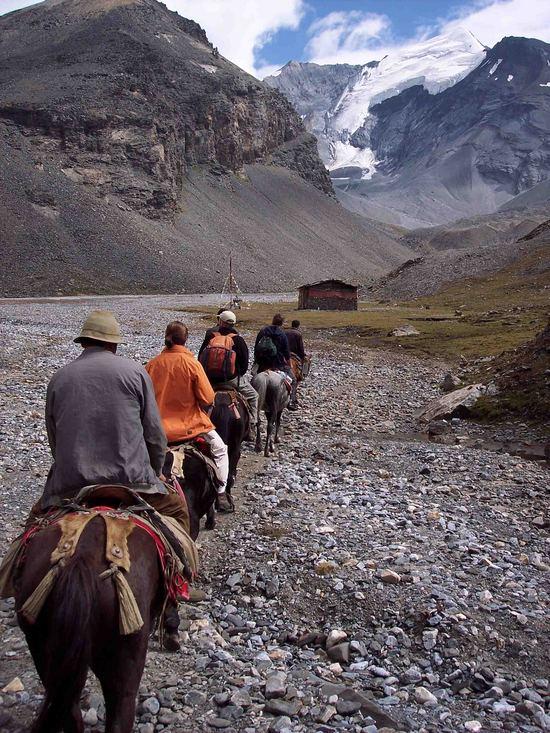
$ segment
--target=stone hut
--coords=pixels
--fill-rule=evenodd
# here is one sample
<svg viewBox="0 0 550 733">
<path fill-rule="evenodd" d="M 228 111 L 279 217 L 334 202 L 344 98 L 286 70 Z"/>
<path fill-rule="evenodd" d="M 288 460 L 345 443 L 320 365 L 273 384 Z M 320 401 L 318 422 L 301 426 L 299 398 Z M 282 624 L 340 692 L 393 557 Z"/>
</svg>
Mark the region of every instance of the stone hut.
<svg viewBox="0 0 550 733">
<path fill-rule="evenodd" d="M 299 297 L 298 308 L 302 310 L 308 309 L 315 310 L 358 310 L 358 287 L 344 282 L 340 280 L 331 279 L 312 284 L 304 285 L 299 288 Z"/>
</svg>

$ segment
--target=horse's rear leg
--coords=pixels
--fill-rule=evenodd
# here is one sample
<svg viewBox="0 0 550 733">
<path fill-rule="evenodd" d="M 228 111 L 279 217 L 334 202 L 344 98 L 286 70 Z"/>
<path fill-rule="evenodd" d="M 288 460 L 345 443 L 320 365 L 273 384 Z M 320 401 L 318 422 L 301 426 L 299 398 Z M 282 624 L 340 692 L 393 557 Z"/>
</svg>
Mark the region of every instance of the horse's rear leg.
<svg viewBox="0 0 550 733">
<path fill-rule="evenodd" d="M 264 457 L 269 457 L 270 453 L 274 453 L 273 439 L 273 435 L 275 428 L 275 419 L 273 415 L 269 415 L 267 422 L 267 433 L 264 452 Z"/>
<path fill-rule="evenodd" d="M 277 413 L 275 428 L 275 437 L 274 441 L 277 445 L 280 441 L 281 422 L 282 414 L 282 410 Z"/>
<path fill-rule="evenodd" d="M 256 433 L 255 452 L 260 453 L 261 451 L 261 422 L 259 414 L 258 417 L 256 427 Z"/>
<path fill-rule="evenodd" d="M 139 632 L 129 637 L 123 637 L 115 643 L 115 648 L 109 650 L 109 654 L 97 664 L 94 664 L 94 670 L 100 681 L 105 700 L 106 718 L 105 733 L 131 733 L 135 718 L 136 700 L 144 667 L 148 641 L 149 630 L 146 624 Z"/>
<path fill-rule="evenodd" d="M 73 690 L 74 697 L 73 702 L 59 695 L 59 685 L 54 682 L 53 688 L 48 688 L 47 684 L 48 670 L 48 652 L 46 644 L 49 629 L 39 622 L 34 625 L 29 625 L 25 622 L 21 623 L 33 661 L 40 678 L 45 686 L 45 699 L 30 733 L 83 733 L 84 727 L 79 700 L 80 694 L 85 684 L 87 676 L 87 668 L 79 670 L 76 675 L 76 684 Z"/>
</svg>

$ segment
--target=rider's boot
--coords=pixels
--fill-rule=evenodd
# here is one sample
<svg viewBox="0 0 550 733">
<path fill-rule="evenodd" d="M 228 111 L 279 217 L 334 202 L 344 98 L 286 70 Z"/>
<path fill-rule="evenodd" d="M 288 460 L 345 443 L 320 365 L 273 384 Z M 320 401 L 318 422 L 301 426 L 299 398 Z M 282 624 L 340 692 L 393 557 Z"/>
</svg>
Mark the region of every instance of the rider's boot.
<svg viewBox="0 0 550 733">
<path fill-rule="evenodd" d="M 175 652 L 181 649 L 179 638 L 179 630 L 180 620 L 177 605 L 170 600 L 166 607 L 164 615 L 164 628 L 163 645 L 166 650 L 171 652 Z"/>
</svg>

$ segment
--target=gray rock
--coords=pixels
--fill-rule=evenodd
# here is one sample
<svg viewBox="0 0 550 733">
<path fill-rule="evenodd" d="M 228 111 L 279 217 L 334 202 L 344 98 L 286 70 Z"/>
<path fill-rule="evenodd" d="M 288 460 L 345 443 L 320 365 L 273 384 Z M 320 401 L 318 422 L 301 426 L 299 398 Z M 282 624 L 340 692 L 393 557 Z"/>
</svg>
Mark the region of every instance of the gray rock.
<svg viewBox="0 0 550 733">
<path fill-rule="evenodd" d="M 190 690 L 185 696 L 184 700 L 186 705 L 195 706 L 202 706 L 206 704 L 208 698 L 206 694 L 202 692 L 194 690 Z"/>
<path fill-rule="evenodd" d="M 326 646 L 327 650 L 336 645 L 341 643 L 346 640 L 347 640 L 348 636 L 346 632 L 340 629 L 334 629 L 329 632 L 326 641 Z"/>
<path fill-rule="evenodd" d="M 332 661 L 345 664 L 349 663 L 350 657 L 350 642 L 344 642 L 330 647 L 327 651 L 328 655 Z"/>
<path fill-rule="evenodd" d="M 265 694 L 266 699 L 270 699 L 281 698 L 285 696 L 287 689 L 287 675 L 282 672 L 276 672 L 269 675 L 268 676 L 266 681 Z"/>
<path fill-rule="evenodd" d="M 267 701 L 264 707 L 264 711 L 273 715 L 280 716 L 287 716 L 291 717 L 296 716 L 301 707 L 301 703 L 297 700 L 272 699 Z"/>
<path fill-rule="evenodd" d="M 160 709 L 160 705 L 159 700 L 155 697 L 149 697 L 142 702 L 141 705 L 142 710 L 145 712 L 155 716 L 157 715 Z"/>
<path fill-rule="evenodd" d="M 394 329 L 388 333 L 389 336 L 400 337 L 408 337 L 413 336 L 420 335 L 420 332 L 414 327 L 409 324 L 405 324 Z"/>
<path fill-rule="evenodd" d="M 336 705 L 336 709 L 339 715 L 346 716 L 352 715 L 359 711 L 362 708 L 361 701 L 357 700 L 338 700 Z"/>
<path fill-rule="evenodd" d="M 269 733 L 286 733 L 286 731 L 290 731 L 292 728 L 292 722 L 290 717 L 284 715 L 279 717 L 272 721 L 269 727 Z"/>
<path fill-rule="evenodd" d="M 416 702 L 422 705 L 426 705 L 431 706 L 437 705 L 437 699 L 426 687 L 420 686 L 415 688 L 414 693 L 414 698 Z"/>
<path fill-rule="evenodd" d="M 232 724 L 231 721 L 224 718 L 218 717 L 207 718 L 208 725 L 214 728 L 219 729 L 223 729 L 231 727 Z"/>
</svg>

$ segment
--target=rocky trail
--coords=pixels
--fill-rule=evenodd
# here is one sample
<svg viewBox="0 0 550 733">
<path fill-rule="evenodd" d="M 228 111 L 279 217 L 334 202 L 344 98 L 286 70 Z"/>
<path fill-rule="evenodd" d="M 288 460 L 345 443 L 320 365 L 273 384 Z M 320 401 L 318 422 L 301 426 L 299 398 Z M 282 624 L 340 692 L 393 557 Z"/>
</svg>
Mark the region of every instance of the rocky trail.
<svg viewBox="0 0 550 733">
<path fill-rule="evenodd" d="M 547 511 L 550 474 L 545 464 L 465 444 L 466 436 L 484 441 L 537 438 L 526 425 L 484 428 L 453 420 L 454 445 L 416 441 L 415 411 L 436 394 L 446 365 L 401 354 L 363 349 L 314 338 L 307 341 L 315 359 L 312 374 L 302 390 L 300 411 L 285 417 L 283 443 L 274 458 L 265 459 L 246 449 L 236 492 L 237 513 L 219 518 L 215 532 L 200 534 L 202 602 L 182 607 L 182 652 L 169 656 L 152 641 L 141 688 L 135 730 L 142 733 L 215 731 L 272 732 L 389 731 L 550 731 L 549 642 L 550 554 Z M 66 302 L 5 304 L 0 319 L 0 496 L 3 546 L 15 536 L 46 475 L 50 460 L 42 420 L 45 386 L 52 373 L 76 353 L 70 340 L 93 303 Z M 12 733 L 27 731 L 42 691 L 9 601 L 0 602 L 0 690 L 0 730 Z M 116 312 L 128 340 L 122 353 L 144 362 L 160 348 L 162 330 L 185 300 L 174 296 L 96 301 Z M 81 700 L 88 731 L 103 730 L 104 704 L 92 677 Z M 192 319 L 192 349 L 198 347 L 204 324 Z"/>
</svg>

